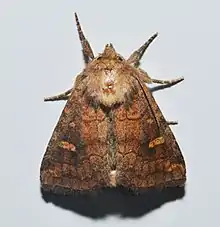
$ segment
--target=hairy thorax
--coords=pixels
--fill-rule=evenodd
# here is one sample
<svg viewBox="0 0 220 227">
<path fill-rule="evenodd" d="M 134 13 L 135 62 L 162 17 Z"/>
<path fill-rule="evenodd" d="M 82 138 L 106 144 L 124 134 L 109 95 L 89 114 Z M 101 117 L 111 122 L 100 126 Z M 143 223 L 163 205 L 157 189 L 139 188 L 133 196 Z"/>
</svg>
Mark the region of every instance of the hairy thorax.
<svg viewBox="0 0 220 227">
<path fill-rule="evenodd" d="M 131 67 L 126 64 L 125 62 L 121 63 L 116 60 L 112 60 L 110 63 L 106 64 L 102 61 L 101 63 L 97 61 L 95 65 L 92 65 L 92 70 L 88 72 L 88 76 L 86 85 L 85 90 L 86 97 L 94 102 L 110 107 L 116 104 L 125 102 L 127 98 L 131 96 L 134 92 L 135 84 L 138 82 L 131 76 L 134 72 Z M 129 71 L 127 70 L 128 66 L 131 69 Z"/>
</svg>

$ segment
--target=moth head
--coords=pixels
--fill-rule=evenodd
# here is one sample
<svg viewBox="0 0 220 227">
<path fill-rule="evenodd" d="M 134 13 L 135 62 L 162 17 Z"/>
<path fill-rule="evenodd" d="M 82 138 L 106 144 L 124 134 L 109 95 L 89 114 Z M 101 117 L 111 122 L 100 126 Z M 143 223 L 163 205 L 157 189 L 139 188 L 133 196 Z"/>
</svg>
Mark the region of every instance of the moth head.
<svg viewBox="0 0 220 227">
<path fill-rule="evenodd" d="M 123 58 L 116 52 L 111 44 L 106 46 L 104 52 L 88 64 L 84 72 L 87 76 L 85 86 L 85 95 L 87 99 L 88 97 L 89 102 L 94 102 L 97 104 L 101 104 L 110 107 L 116 104 L 121 104 L 126 102 L 128 96 L 133 92 L 133 88 L 136 82 L 132 76 L 133 72 L 132 66 L 129 66 Z"/>
<path fill-rule="evenodd" d="M 103 58 L 116 59 L 118 55 L 115 50 L 112 44 L 110 43 L 111 44 L 107 44 L 104 49 L 104 51 L 102 55 Z"/>
<path fill-rule="evenodd" d="M 125 60 L 122 56 L 118 54 L 112 44 L 110 43 L 111 44 L 107 44 L 104 49 L 103 53 L 99 54 L 96 59 L 97 60 L 106 61 L 104 60 L 109 60 L 111 62 L 116 61 L 121 62 Z"/>
</svg>

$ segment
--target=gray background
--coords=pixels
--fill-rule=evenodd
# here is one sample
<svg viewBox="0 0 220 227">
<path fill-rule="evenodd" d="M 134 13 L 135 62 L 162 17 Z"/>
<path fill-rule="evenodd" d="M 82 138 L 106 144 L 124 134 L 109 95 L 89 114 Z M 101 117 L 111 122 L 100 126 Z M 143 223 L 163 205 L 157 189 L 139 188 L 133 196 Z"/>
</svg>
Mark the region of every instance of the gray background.
<svg viewBox="0 0 220 227">
<path fill-rule="evenodd" d="M 0 226 L 10 227 L 19 226 L 47 227 L 74 226 L 127 226 L 154 226 L 158 227 L 183 226 L 218 226 L 219 192 L 220 187 L 218 163 L 219 159 L 219 107 L 218 97 L 219 67 L 220 33 L 219 22 L 220 18 L 218 1 L 187 0 L 183 1 L 168 0 L 142 1 L 103 1 L 45 0 L 31 1 L 26 0 L 14 1 L 10 0 L 6 1 L 1 0 L 0 11 L 0 57 L 1 113 L 0 123 L 1 127 L 0 202 Z M 150 47 L 142 62 L 142 66 L 152 77 L 160 79 L 169 79 L 181 76 L 185 76 L 185 81 L 175 87 L 153 93 L 165 116 L 170 120 L 179 120 L 179 126 L 172 127 L 180 145 L 187 163 L 188 177 L 185 197 L 179 200 L 164 204 L 159 208 L 137 218 L 130 217 L 122 218 L 112 215 L 105 218 L 95 219 L 66 210 L 49 203 L 45 203 L 41 196 L 39 185 L 39 167 L 45 148 L 65 102 L 49 103 L 43 103 L 43 97 L 58 93 L 70 87 L 74 78 L 83 68 L 81 48 L 76 31 L 73 14 L 76 10 L 86 35 L 96 53 L 102 52 L 105 43 L 112 42 L 119 53 L 126 57 L 139 46 L 155 32 L 159 31 L 159 37 Z"/>
</svg>

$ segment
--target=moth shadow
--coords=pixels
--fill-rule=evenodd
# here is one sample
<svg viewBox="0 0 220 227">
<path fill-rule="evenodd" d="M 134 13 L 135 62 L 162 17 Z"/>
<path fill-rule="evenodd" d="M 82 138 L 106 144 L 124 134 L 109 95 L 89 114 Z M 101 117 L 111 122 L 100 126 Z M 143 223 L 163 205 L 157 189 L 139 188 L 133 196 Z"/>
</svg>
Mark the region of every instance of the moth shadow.
<svg viewBox="0 0 220 227">
<path fill-rule="evenodd" d="M 55 205 L 64 209 L 69 210 L 84 216 L 95 219 L 103 218 L 109 215 L 117 215 L 123 218 L 137 218 L 147 214 L 156 209 L 161 207 L 164 203 L 171 202 L 183 198 L 185 194 L 185 187 L 180 187 L 178 188 L 167 188 L 161 191 L 154 189 L 138 195 L 131 192 L 127 190 L 122 188 L 110 189 L 106 189 L 95 194 L 73 195 L 75 196 L 56 195 L 49 192 L 45 192 L 41 189 L 42 198 L 46 203 L 50 202 Z"/>
</svg>

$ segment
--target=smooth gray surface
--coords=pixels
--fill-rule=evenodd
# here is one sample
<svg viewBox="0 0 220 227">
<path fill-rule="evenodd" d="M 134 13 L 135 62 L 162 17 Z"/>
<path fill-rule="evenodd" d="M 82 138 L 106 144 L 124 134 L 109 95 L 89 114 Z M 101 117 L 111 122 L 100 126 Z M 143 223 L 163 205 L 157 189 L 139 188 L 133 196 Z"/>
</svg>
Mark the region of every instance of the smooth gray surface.
<svg viewBox="0 0 220 227">
<path fill-rule="evenodd" d="M 0 226 L 9 227 L 22 226 L 27 227 L 94 226 L 149 226 L 154 227 L 219 226 L 219 191 L 220 187 L 219 160 L 220 155 L 219 146 L 219 103 L 217 99 L 219 91 L 219 71 L 220 33 L 219 22 L 220 18 L 218 1 L 205 1 L 193 0 L 177 1 L 173 0 L 143 1 L 76 1 L 72 0 L 60 1 L 1 0 L 0 9 L 0 78 L 2 106 L 1 111 L 1 153 L 0 176 L 1 181 L 0 210 Z M 185 76 L 185 81 L 175 87 L 154 93 L 157 100 L 165 116 L 170 120 L 179 120 L 179 126 L 172 127 L 180 145 L 187 163 L 188 177 L 185 198 L 169 203 L 145 215 L 135 219 L 129 218 L 121 219 L 116 216 L 95 220 L 57 207 L 51 204 L 46 204 L 41 198 L 39 187 L 39 166 L 46 146 L 63 107 L 65 103 L 44 103 L 42 97 L 58 93 L 70 87 L 76 74 L 83 69 L 81 50 L 73 18 L 73 11 L 77 11 L 84 30 L 96 53 L 101 52 L 108 41 L 113 43 L 117 51 L 125 57 L 138 47 L 155 32 L 159 31 L 159 37 L 150 47 L 142 62 L 142 66 L 154 78 L 169 79 L 181 76 Z"/>
</svg>

